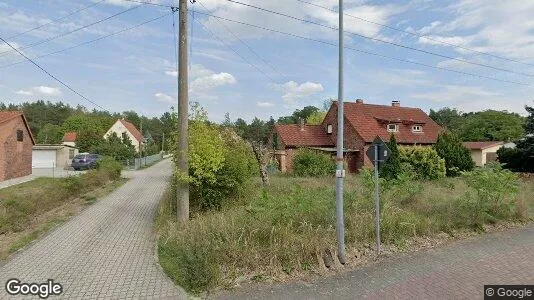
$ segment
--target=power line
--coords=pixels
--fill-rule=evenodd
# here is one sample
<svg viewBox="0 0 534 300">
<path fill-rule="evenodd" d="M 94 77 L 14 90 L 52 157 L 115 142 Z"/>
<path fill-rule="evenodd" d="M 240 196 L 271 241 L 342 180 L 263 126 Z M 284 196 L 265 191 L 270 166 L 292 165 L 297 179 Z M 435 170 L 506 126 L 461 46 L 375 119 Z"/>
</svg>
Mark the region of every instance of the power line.
<svg viewBox="0 0 534 300">
<path fill-rule="evenodd" d="M 379 42 L 410 50 L 439 57 L 457 61 L 478 66 L 492 69 L 504 72 L 512 73 L 516 74 L 530 77 L 534 77 L 534 75 L 502 68 L 492 66 L 480 63 L 478 63 L 458 58 L 429 51 L 408 46 L 401 44 L 372 37 L 352 32 L 344 31 L 344 33 Z M 226 1 L 251 8 L 292 19 L 326 28 L 337 31 L 340 30 L 336 27 L 327 25 L 317 22 L 300 18 L 290 15 L 276 11 L 249 4 L 234 0 L 226 0 Z"/>
<path fill-rule="evenodd" d="M 266 65 L 269 67 L 280 76 L 280 77 L 285 78 L 285 76 L 281 74 L 281 72 L 276 69 L 271 63 L 266 60 L 261 56 L 247 43 L 238 36 L 225 24 L 217 19 L 215 19 L 218 23 L 224 27 L 231 35 L 239 41 L 251 52 L 260 60 Z M 207 11 L 210 11 L 199 1 L 197 2 Z"/>
<path fill-rule="evenodd" d="M 172 13 L 166 13 L 155 18 L 150 19 L 138 24 L 129 27 L 116 32 L 111 33 L 92 40 L 87 41 L 65 48 L 45 54 L 33 57 L 33 59 L 38 59 L 49 56 L 64 52 L 70 50 L 102 40 L 106 38 L 111 37 L 142 26 L 149 23 L 156 21 L 165 17 Z M 23 60 L 0 66 L 0 69 L 6 68 L 11 66 L 20 64 L 25 62 L 28 60 Z"/>
<path fill-rule="evenodd" d="M 89 99 L 77 91 L 75 90 L 67 84 L 59 79 L 55 76 L 50 73 L 38 64 L 24 54 L 5 40 L 4 38 L 0 37 L 1 42 L 2 41 L 15 51 L 33 64 L 49 76 L 83 99 L 103 110 L 106 111 L 106 109 L 94 102 Z"/>
<path fill-rule="evenodd" d="M 106 0 L 101 0 L 83 7 L 68 14 L 62 17 L 52 20 L 49 22 L 42 24 L 38 26 L 25 31 L 8 37 L 5 39 L 12 39 L 28 33 L 41 28 L 48 25 L 65 19 L 77 13 L 81 12 L 97 5 L 105 1 Z"/>
<path fill-rule="evenodd" d="M 37 42 L 19 47 L 17 49 L 22 50 L 30 48 L 65 36 L 79 31 L 94 25 L 101 23 L 118 16 L 138 8 L 142 6 L 143 5 L 139 5 L 119 12 L 105 18 L 89 24 L 82 26 L 70 31 L 56 35 L 57 36 L 50 37 Z M 5 54 L 14 51 L 12 50 L 6 50 L 8 51 L 0 52 L 0 56 L 4 56 Z"/>
<path fill-rule="evenodd" d="M 233 52 L 244 61 L 251 66 L 261 73 L 275 84 L 278 84 L 273 78 L 261 69 L 252 63 L 225 42 L 221 38 L 216 35 L 208 28 L 204 25 L 197 19 L 195 19 L 196 22 L 202 26 L 205 31 L 218 40 L 225 46 Z M 201 13 L 199 12 L 198 12 L 196 13 Z"/>
<path fill-rule="evenodd" d="M 483 55 L 485 55 L 500 59 L 530 66 L 534 66 L 534 64 L 532 64 L 509 58 L 470 48 L 462 45 L 448 42 L 429 37 L 429 36 L 406 30 L 399 29 L 391 26 L 373 21 L 360 17 L 346 13 L 343 14 L 345 15 L 365 22 L 383 27 L 392 30 L 408 34 L 425 39 L 431 41 L 454 47 L 460 48 L 466 50 Z M 327 7 L 313 3 L 303 0 L 296 0 L 296 1 L 327 10 L 332 12 L 339 13 L 335 9 L 331 9 Z"/>
<path fill-rule="evenodd" d="M 343 48 L 357 52 L 402 62 L 441 70 L 485 79 L 502 82 L 528 86 L 529 84 L 513 81 L 506 80 L 493 77 L 476 74 L 447 68 L 430 65 L 396 57 L 373 52 L 359 49 L 347 46 Z M 301 36 L 296 34 L 285 32 L 273 29 L 262 26 L 252 24 L 230 19 L 206 13 L 197 11 L 196 13 L 220 19 L 226 21 L 272 32 L 289 36 L 296 38 L 307 40 L 327 45 L 338 47 L 337 44 L 312 38 L 308 37 Z"/>
<path fill-rule="evenodd" d="M 514 84 L 518 85 L 529 86 L 530 84 L 519 82 L 506 80 L 493 77 L 467 72 L 421 63 L 405 59 L 373 52 L 346 46 L 343 48 L 353 51 L 366 54 L 384 58 L 391 60 L 417 65 L 449 72 L 495 81 Z M 281 31 L 261 26 L 243 22 L 222 17 L 199 11 L 194 11 L 198 14 L 213 17 L 222 20 L 235 23 L 280 34 L 328 45 L 337 47 L 337 44 L 302 36 L 295 34 Z M 136 0 L 122 0 L 125 1 L 163 7 L 172 8 L 170 5 L 160 4 Z M 302 21 L 308 21 L 307 19 Z"/>
</svg>

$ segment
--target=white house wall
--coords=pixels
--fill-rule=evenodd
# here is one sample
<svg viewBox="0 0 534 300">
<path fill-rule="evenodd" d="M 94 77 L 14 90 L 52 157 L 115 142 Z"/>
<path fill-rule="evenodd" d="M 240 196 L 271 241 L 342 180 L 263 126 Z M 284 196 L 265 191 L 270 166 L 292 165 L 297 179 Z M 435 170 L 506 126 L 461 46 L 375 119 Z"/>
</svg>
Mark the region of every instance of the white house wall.
<svg viewBox="0 0 534 300">
<path fill-rule="evenodd" d="M 123 123 L 118 120 L 112 126 L 106 133 L 103 138 L 107 139 L 113 133 L 114 133 L 120 138 L 122 138 L 122 133 L 126 133 L 132 142 L 132 144 L 137 152 L 139 151 L 139 143 L 135 137 L 132 134 L 123 124 Z"/>
</svg>

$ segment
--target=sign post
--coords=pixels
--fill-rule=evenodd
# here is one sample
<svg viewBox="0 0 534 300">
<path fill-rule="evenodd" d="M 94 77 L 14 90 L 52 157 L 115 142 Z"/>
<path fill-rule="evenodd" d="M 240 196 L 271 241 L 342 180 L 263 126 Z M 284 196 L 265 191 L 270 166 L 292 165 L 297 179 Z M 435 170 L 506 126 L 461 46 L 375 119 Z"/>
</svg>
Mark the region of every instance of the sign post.
<svg viewBox="0 0 534 300">
<path fill-rule="evenodd" d="M 374 192 L 375 208 L 375 221 L 376 243 L 376 249 L 378 255 L 381 251 L 380 232 L 380 206 L 379 183 L 379 170 L 384 163 L 388 160 L 390 151 L 389 149 L 382 139 L 378 135 L 373 142 L 373 144 L 366 153 L 369 158 L 374 164 L 374 174 L 375 188 Z"/>
</svg>

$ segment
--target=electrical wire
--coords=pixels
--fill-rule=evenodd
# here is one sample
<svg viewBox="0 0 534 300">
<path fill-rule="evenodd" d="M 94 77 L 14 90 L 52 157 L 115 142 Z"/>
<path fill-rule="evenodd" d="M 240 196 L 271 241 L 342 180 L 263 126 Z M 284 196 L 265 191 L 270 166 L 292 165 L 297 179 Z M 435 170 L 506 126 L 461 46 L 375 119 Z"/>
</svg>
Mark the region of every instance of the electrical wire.
<svg viewBox="0 0 534 300">
<path fill-rule="evenodd" d="M 31 44 L 24 45 L 16 49 L 23 50 L 40 45 L 53 40 L 63 37 L 68 35 L 82 30 L 89 27 L 106 21 L 118 16 L 136 9 L 142 6 L 143 5 L 141 5 L 126 9 L 105 18 L 97 21 L 77 28 L 73 30 L 50 37 Z M 14 50 L 8 50 L 6 51 L 0 52 L 0 56 L 4 56 L 8 53 L 12 52 Z"/>
<path fill-rule="evenodd" d="M 534 75 L 530 74 L 497 67 L 453 57 L 417 48 L 412 47 L 397 43 L 389 41 L 352 32 L 344 31 L 344 33 L 379 42 L 402 48 L 422 53 L 465 63 L 482 67 L 488 68 L 499 71 L 506 72 L 529 77 L 534 77 Z M 337 27 L 327 25 L 317 22 L 300 18 L 290 15 L 276 11 L 264 8 L 250 4 L 234 0 L 225 0 L 227 1 L 236 4 L 244 6 L 284 17 L 295 20 L 311 24 L 336 31 L 339 30 Z"/>
<path fill-rule="evenodd" d="M 384 58 L 391 60 L 417 65 L 460 74 L 501 82 L 527 86 L 531 84 L 513 81 L 506 80 L 488 76 L 467 72 L 441 67 L 431 65 L 417 62 L 405 59 L 373 52 L 355 48 L 347 46 L 343 48 L 353 51 L 366 54 Z M 338 44 L 316 39 L 302 36 L 295 34 L 281 31 L 261 26 L 217 16 L 210 14 L 198 11 L 195 13 L 220 19 L 226 21 L 272 32 L 284 35 L 315 42 L 327 45 L 338 47 Z"/>
<path fill-rule="evenodd" d="M 530 66 L 534 66 L 534 64 L 528 63 L 513 59 L 470 48 L 462 45 L 448 42 L 429 37 L 429 36 L 406 30 L 399 29 L 391 26 L 373 21 L 360 17 L 346 13 L 344 15 L 372 24 L 376 25 L 392 30 L 408 34 L 431 41 L 450 46 L 466 50 L 483 55 L 489 56 L 500 59 Z M 327 10 L 333 12 L 338 13 L 338 11 L 330 8 L 303 0 L 296 0 L 296 1 Z"/>
<path fill-rule="evenodd" d="M 240 58 L 245 62 L 262 74 L 271 81 L 275 84 L 278 84 L 273 78 L 257 66 L 256 65 L 252 63 L 230 46 L 222 39 L 216 35 L 208 28 L 197 19 L 195 19 L 195 21 L 202 26 L 203 29 L 213 37 L 220 41 L 225 47 L 226 47 L 233 52 Z M 196 12 L 199 13 L 201 12 Z"/>
<path fill-rule="evenodd" d="M 252 53 L 260 60 L 266 65 L 269 67 L 281 77 L 286 78 L 282 73 L 269 62 L 266 60 L 261 56 L 247 43 L 238 36 L 225 24 L 217 19 L 215 19 L 218 23 L 224 27 L 233 37 L 239 41 Z M 210 11 L 202 4 L 201 0 L 200 0 L 196 3 L 199 3 L 206 11 Z"/>
<path fill-rule="evenodd" d="M 106 38 L 114 36 L 139 27 L 152 22 L 156 21 L 165 17 L 172 13 L 166 13 L 155 18 L 150 19 L 143 22 L 121 30 L 119 31 L 108 34 L 92 40 L 87 41 L 65 48 L 45 54 L 36 56 L 31 59 L 38 59 L 49 56 L 61 53 L 70 50 L 86 45 L 102 40 Z M 3 69 L 12 66 L 27 62 L 27 60 L 22 60 L 15 62 L 0 66 L 0 69 Z"/>
<path fill-rule="evenodd" d="M 527 86 L 531 85 L 526 83 L 501 79 L 494 77 L 488 76 L 441 67 L 417 62 L 406 59 L 396 57 L 359 49 L 347 46 L 343 48 L 353 51 L 369 55 L 385 58 L 391 60 L 435 69 L 479 78 L 506 83 Z M 251 27 L 300 39 L 311 41 L 327 45 L 339 47 L 337 44 L 320 40 L 302 36 L 295 34 L 281 31 L 261 26 L 243 22 L 226 18 L 195 10 L 196 13 L 226 21 Z M 135 0 L 122 0 L 124 1 L 136 3 L 169 8 L 173 8 L 173 6 L 164 4 Z M 200 25 L 207 29 L 203 24 L 196 20 Z"/>
<path fill-rule="evenodd" d="M 12 39 L 26 34 L 30 32 L 34 31 L 43 27 L 57 22 L 65 19 L 77 13 L 81 12 L 97 5 L 107 0 L 101 0 L 96 2 L 95 2 L 83 7 L 68 14 L 62 17 L 54 19 L 49 22 L 42 24 L 38 26 L 25 31 L 8 37 L 5 39 Z"/>
<path fill-rule="evenodd" d="M 101 109 L 105 111 L 107 111 L 105 108 L 94 102 L 74 89 L 69 85 L 62 81 L 35 62 L 5 40 L 4 38 L 0 37 L 1 42 L 2 41 L 20 55 L 30 62 L 49 76 L 74 93 L 83 99 Z"/>
</svg>

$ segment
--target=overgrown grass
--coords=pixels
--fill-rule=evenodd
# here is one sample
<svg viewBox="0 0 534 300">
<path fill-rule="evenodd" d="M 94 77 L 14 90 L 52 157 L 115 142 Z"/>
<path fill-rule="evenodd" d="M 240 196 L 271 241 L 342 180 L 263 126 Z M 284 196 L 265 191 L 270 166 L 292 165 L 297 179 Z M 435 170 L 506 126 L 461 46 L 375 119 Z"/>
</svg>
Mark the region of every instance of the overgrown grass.
<svg viewBox="0 0 534 300">
<path fill-rule="evenodd" d="M 63 178 L 38 178 L 32 181 L 0 190 L 0 234 L 22 231 L 26 228 L 29 222 L 36 217 L 69 201 L 107 184 L 111 180 L 109 172 L 98 170 L 92 170 L 79 176 L 74 176 Z"/>
<path fill-rule="evenodd" d="M 160 234 L 158 249 L 161 264 L 171 278 L 190 292 L 197 293 L 233 283 L 236 279 L 244 276 L 251 279 L 268 277 L 279 278 L 300 272 L 314 272 L 320 268 L 320 258 L 326 249 L 335 249 L 335 203 L 334 178 L 295 178 L 283 176 L 271 178 L 271 185 L 263 190 L 259 184 L 248 194 L 247 201 L 240 199 L 239 203 L 246 203 L 229 207 L 224 210 L 197 215 L 187 224 L 179 227 L 174 222 L 174 207 L 171 201 L 171 192 L 162 202 L 156 224 Z M 529 217 L 528 210 L 534 206 L 534 189 L 531 184 L 521 183 L 513 176 L 505 183 L 492 183 L 505 192 L 481 201 L 481 194 L 468 178 L 447 178 L 436 181 L 415 181 L 408 178 L 401 178 L 393 184 L 384 182 L 381 197 L 381 235 L 384 243 L 401 245 L 411 238 L 419 236 L 432 236 L 442 232 L 453 233 L 457 230 L 483 230 L 485 224 L 503 221 L 526 221 Z M 345 183 L 345 210 L 346 240 L 348 248 L 358 248 L 374 240 L 374 209 L 372 197 L 373 185 L 372 176 L 365 172 L 361 175 L 348 177 Z M 505 191 L 506 184 L 519 187 L 519 192 Z M 476 178 L 480 182 L 485 173 Z"/>
</svg>

